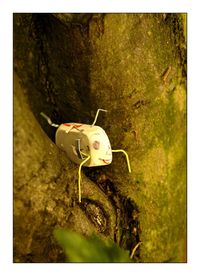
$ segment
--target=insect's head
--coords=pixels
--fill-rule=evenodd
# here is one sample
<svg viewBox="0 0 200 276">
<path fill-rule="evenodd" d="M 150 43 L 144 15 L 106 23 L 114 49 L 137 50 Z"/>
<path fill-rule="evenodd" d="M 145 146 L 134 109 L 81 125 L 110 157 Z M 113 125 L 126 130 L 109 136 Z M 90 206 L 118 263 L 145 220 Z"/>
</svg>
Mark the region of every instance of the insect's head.
<svg viewBox="0 0 200 276">
<path fill-rule="evenodd" d="M 99 126 L 95 126 L 93 127 L 94 131 L 90 131 L 92 132 L 88 135 L 89 141 L 89 145 L 91 160 L 90 166 L 96 166 L 107 165 L 111 163 L 112 161 L 112 152 L 110 142 L 108 137 L 104 130 L 100 127 Z"/>
</svg>

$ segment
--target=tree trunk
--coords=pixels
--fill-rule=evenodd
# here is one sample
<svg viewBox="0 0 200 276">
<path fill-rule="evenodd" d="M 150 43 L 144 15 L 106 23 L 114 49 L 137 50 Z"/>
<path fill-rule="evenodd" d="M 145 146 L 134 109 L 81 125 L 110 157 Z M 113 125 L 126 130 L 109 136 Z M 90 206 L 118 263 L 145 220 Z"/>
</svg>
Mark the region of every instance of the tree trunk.
<svg viewBox="0 0 200 276">
<path fill-rule="evenodd" d="M 103 239 L 109 238 L 131 252 L 138 242 L 142 242 L 136 251 L 135 260 L 142 262 L 186 262 L 186 50 L 184 16 L 176 14 L 14 14 L 14 193 L 14 262 L 61 262 L 65 259 L 62 251 L 54 239 L 52 232 L 57 227 L 69 229 L 88 235 L 96 233 Z M 125 158 L 119 153 L 113 153 L 113 163 L 108 166 L 89 168 L 84 168 L 82 172 L 82 204 L 78 203 L 77 183 L 78 179 L 78 165 L 71 162 L 55 144 L 55 128 L 51 127 L 40 115 L 41 111 L 48 115 L 54 123 L 77 122 L 92 124 L 97 108 L 108 109 L 106 114 L 100 113 L 97 124 L 105 130 L 109 137 L 113 149 L 123 149 L 128 152 L 132 170 L 131 174 L 128 173 Z"/>
</svg>

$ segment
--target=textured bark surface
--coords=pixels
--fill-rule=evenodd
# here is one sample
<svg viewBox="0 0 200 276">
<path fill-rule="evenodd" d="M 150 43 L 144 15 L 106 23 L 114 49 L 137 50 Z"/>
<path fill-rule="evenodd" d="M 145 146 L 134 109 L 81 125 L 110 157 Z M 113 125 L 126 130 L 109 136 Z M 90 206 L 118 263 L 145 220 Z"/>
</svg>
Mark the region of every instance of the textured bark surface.
<svg viewBox="0 0 200 276">
<path fill-rule="evenodd" d="M 147 262 L 186 262 L 186 67 L 186 53 L 184 21 L 182 15 L 168 14 L 14 14 L 14 21 L 14 124 L 14 262 L 59 262 L 64 260 L 64 256 L 53 237 L 53 229 L 58 226 L 88 235 L 94 232 L 103 238 L 110 238 L 122 247 L 131 251 L 138 242 L 143 241 L 135 255 L 136 261 Z M 55 129 L 49 126 L 40 115 L 41 110 L 50 116 L 54 123 L 73 122 L 92 123 L 97 107 L 109 110 L 108 114 L 100 114 L 97 125 L 102 126 L 108 135 L 113 149 L 122 148 L 128 152 L 133 173 L 128 174 L 124 157 L 117 153 L 114 154 L 112 164 L 106 167 L 84 168 L 82 188 L 83 202 L 78 205 L 77 196 L 77 165 L 70 162 L 62 151 L 58 149 L 54 143 Z"/>
</svg>

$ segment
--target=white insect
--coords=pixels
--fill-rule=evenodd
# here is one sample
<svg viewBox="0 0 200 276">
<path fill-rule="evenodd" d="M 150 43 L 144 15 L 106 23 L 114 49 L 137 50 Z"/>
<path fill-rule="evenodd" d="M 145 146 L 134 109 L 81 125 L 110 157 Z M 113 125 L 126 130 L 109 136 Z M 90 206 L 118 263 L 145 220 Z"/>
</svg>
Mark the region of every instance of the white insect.
<svg viewBox="0 0 200 276">
<path fill-rule="evenodd" d="M 54 124 L 48 116 L 42 112 L 40 113 L 47 121 L 50 125 L 57 128 L 55 140 L 57 146 L 64 151 L 65 151 L 69 159 L 78 165 L 79 163 L 78 178 L 79 202 L 81 202 L 81 170 L 82 166 L 90 167 L 99 166 L 109 165 L 112 161 L 112 152 L 121 152 L 125 154 L 129 172 L 131 172 L 130 164 L 128 155 L 125 151 L 121 149 L 117 150 L 112 150 L 109 139 L 105 131 L 100 127 L 95 125 L 100 111 L 107 112 L 107 110 L 102 109 L 98 109 L 93 123 L 92 125 L 76 123 L 64 123 L 60 125 Z"/>
</svg>

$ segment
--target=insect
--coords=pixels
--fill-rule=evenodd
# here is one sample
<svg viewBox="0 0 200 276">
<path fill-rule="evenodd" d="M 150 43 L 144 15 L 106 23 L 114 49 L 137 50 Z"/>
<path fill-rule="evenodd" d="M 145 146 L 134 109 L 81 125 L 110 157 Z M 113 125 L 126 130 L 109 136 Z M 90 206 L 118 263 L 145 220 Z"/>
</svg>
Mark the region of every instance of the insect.
<svg viewBox="0 0 200 276">
<path fill-rule="evenodd" d="M 78 174 L 78 199 L 81 203 L 81 170 L 82 166 L 91 167 L 109 165 L 112 161 L 112 152 L 120 152 L 125 155 L 129 172 L 131 172 L 131 169 L 128 155 L 126 151 L 122 149 L 114 150 L 111 149 L 111 145 L 108 137 L 105 131 L 99 126 L 95 125 L 100 111 L 107 112 L 107 110 L 102 109 L 98 109 L 96 113 L 95 119 L 91 125 L 79 123 L 64 123 L 60 125 L 53 123 L 47 115 L 42 112 L 40 113 L 43 118 L 45 118 L 50 125 L 57 128 L 55 136 L 55 143 L 61 150 L 65 151 L 69 159 L 75 163 L 79 165 Z"/>
</svg>

